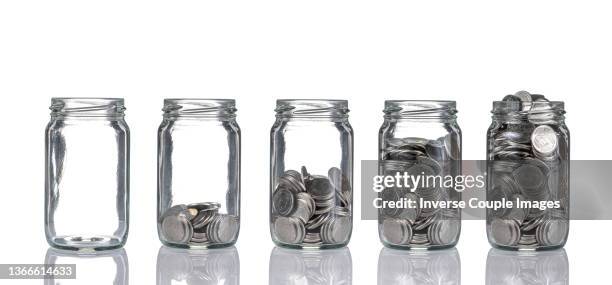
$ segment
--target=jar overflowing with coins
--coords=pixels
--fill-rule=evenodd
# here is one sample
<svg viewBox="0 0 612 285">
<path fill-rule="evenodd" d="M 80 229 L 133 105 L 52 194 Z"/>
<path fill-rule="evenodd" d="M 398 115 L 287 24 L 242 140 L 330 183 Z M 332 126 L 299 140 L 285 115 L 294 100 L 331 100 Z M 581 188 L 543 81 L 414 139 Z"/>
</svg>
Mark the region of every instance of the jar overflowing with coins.
<svg viewBox="0 0 612 285">
<path fill-rule="evenodd" d="M 452 101 L 427 101 L 389 100 L 385 102 L 384 116 L 385 120 L 379 131 L 379 175 L 395 177 L 399 176 L 411 178 L 407 181 L 421 181 L 400 187 L 385 187 L 377 196 L 383 203 L 378 212 L 378 227 L 380 240 L 387 247 L 402 249 L 420 248 L 429 249 L 451 247 L 458 242 L 461 226 L 461 210 L 456 207 L 439 207 L 433 202 L 442 201 L 461 201 L 461 193 L 441 182 L 441 178 L 454 177 L 461 174 L 461 131 L 456 120 L 456 103 Z"/>
<path fill-rule="evenodd" d="M 51 106 L 51 119 L 46 129 L 45 216 L 45 232 L 47 241 L 52 247 L 73 250 L 106 250 L 122 247 L 125 243 L 128 235 L 129 187 L 129 129 L 124 119 L 125 106 L 123 98 L 53 98 Z"/>
<path fill-rule="evenodd" d="M 570 137 L 569 131 L 564 122 L 564 103 L 550 101 L 543 96 L 521 91 L 493 103 L 493 121 L 488 131 L 487 144 L 487 201 L 500 201 L 510 206 L 487 210 L 487 233 L 489 241 L 493 246 L 506 249 L 552 249 L 564 246 L 569 232 L 569 148 Z"/>
<path fill-rule="evenodd" d="M 271 130 L 271 178 L 270 201 L 270 228 L 273 241 L 280 246 L 295 248 L 333 248 L 345 246 L 349 241 L 352 230 L 352 208 L 353 194 L 352 185 L 353 163 L 353 131 L 348 120 L 348 102 L 344 100 L 277 100 L 276 121 Z"/>
<path fill-rule="evenodd" d="M 240 129 L 235 119 L 236 115 L 235 101 L 228 99 L 165 99 L 163 120 L 158 131 L 158 212 L 157 221 L 159 237 L 163 244 L 174 247 L 189 248 L 213 248 L 233 245 L 237 240 L 240 224 Z"/>
</svg>

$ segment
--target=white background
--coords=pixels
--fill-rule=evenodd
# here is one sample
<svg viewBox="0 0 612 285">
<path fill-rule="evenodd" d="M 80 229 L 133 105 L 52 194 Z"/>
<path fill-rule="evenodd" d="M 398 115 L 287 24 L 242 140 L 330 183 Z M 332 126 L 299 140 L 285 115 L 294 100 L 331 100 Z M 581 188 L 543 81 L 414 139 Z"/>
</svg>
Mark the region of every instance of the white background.
<svg viewBox="0 0 612 285">
<path fill-rule="evenodd" d="M 162 97 L 224 97 L 237 99 L 238 120 L 243 132 L 242 195 L 243 222 L 239 245 L 242 284 L 267 284 L 269 256 L 273 247 L 268 234 L 268 203 L 269 129 L 274 121 L 275 98 L 349 98 L 350 120 L 355 130 L 355 173 L 359 173 L 359 160 L 376 158 L 378 134 L 384 99 L 449 99 L 458 101 L 459 121 L 464 133 L 464 159 L 484 159 L 486 130 L 489 124 L 491 101 L 522 89 L 567 102 L 567 123 L 571 131 L 572 159 L 611 159 L 610 146 L 612 135 L 606 126 L 612 101 L 612 67 L 611 6 L 608 1 L 354 1 L 268 1 L 11 1 L 0 1 L 0 91 L 3 121 L 0 134 L 0 263 L 42 263 L 47 249 L 43 230 L 44 132 L 52 96 L 86 96 L 125 97 L 127 106 L 126 119 L 132 130 L 131 191 L 131 231 L 126 248 L 130 263 L 131 284 L 154 284 L 156 255 L 160 245 L 155 231 L 156 179 L 156 129 L 161 120 Z M 571 284 L 608 284 L 611 221 L 599 222 L 572 222 L 568 250 Z M 356 221 L 350 247 L 353 263 L 353 284 L 375 284 L 377 261 L 380 248 L 375 221 Z M 465 222 L 459 248 L 463 284 L 484 284 L 487 252 L 490 248 L 486 240 L 484 221 Z M 26 284 L 26 281 L 0 281 L 4 284 Z"/>
</svg>

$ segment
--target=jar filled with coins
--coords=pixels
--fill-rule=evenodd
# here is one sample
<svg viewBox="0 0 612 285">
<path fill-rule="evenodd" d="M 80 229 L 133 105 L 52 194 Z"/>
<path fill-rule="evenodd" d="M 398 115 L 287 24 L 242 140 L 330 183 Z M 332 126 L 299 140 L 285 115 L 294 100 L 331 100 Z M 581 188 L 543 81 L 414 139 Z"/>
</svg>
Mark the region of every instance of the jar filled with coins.
<svg viewBox="0 0 612 285">
<path fill-rule="evenodd" d="M 493 246 L 506 249 L 552 249 L 564 246 L 569 232 L 569 131 L 564 122 L 564 102 L 549 101 L 542 95 L 531 94 L 525 91 L 521 91 L 493 103 L 493 121 L 488 131 L 487 142 L 487 200 L 500 202 L 506 206 L 495 209 L 487 209 L 487 232 L 489 241 Z"/>
<path fill-rule="evenodd" d="M 228 99 L 165 99 L 163 120 L 158 131 L 158 212 L 157 221 L 159 238 L 164 245 L 186 248 L 213 248 L 233 245 L 237 240 L 240 224 L 240 129 L 235 119 L 236 115 L 235 101 Z"/>
<path fill-rule="evenodd" d="M 352 209 L 353 193 L 352 189 L 353 155 L 353 131 L 348 120 L 348 102 L 344 100 L 277 100 L 276 121 L 271 130 L 271 179 L 270 202 L 270 228 L 273 241 L 280 246 L 295 248 L 333 248 L 345 246 L 349 241 L 352 230 Z"/>
<path fill-rule="evenodd" d="M 452 247 L 458 242 L 461 226 L 461 210 L 448 202 L 445 208 L 434 202 L 461 201 L 461 194 L 448 183 L 442 183 L 442 179 L 451 178 L 461 174 L 461 131 L 456 120 L 456 103 L 452 101 L 431 101 L 389 100 L 385 103 L 384 115 L 385 119 L 379 133 L 379 175 L 387 177 L 402 177 L 401 181 L 407 181 L 412 183 L 393 184 L 394 187 L 386 187 L 380 191 L 378 197 L 381 202 L 378 213 L 378 227 L 380 239 L 385 246 L 400 249 L 420 248 L 425 249 Z"/>
<path fill-rule="evenodd" d="M 122 247 L 126 241 L 128 232 L 129 156 L 129 129 L 124 119 L 124 100 L 120 98 L 53 98 L 51 106 L 51 119 L 46 129 L 45 222 L 45 232 L 48 243 L 53 247 L 74 250 L 104 250 Z"/>
</svg>

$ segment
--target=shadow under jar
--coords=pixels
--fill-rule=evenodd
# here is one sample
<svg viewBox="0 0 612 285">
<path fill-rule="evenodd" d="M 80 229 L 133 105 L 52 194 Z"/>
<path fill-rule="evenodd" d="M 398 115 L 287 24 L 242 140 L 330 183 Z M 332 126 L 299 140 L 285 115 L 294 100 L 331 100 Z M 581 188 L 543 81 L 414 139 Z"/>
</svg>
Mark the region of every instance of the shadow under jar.
<svg viewBox="0 0 612 285">
<path fill-rule="evenodd" d="M 527 249 L 535 250 L 560 248 L 565 245 L 569 231 L 569 131 L 564 122 L 564 103 L 548 101 L 544 96 L 521 91 L 513 95 L 508 95 L 501 101 L 493 102 L 493 121 L 489 128 L 487 138 L 487 201 L 506 201 L 512 203 L 510 207 L 496 209 L 487 209 L 487 232 L 489 243 L 495 247 L 514 250 Z"/>
<path fill-rule="evenodd" d="M 379 174 L 386 176 L 402 176 L 419 177 L 423 182 L 416 185 L 400 185 L 403 187 L 386 187 L 378 194 L 383 204 L 378 213 L 378 227 L 380 240 L 387 247 L 402 249 L 410 249 L 414 248 L 429 249 L 452 247 L 458 242 L 461 226 L 461 209 L 451 207 L 445 208 L 434 206 L 432 202 L 445 201 L 461 201 L 461 193 L 439 182 L 444 178 L 461 175 L 461 131 L 456 121 L 456 105 L 454 101 L 429 101 L 391 100 L 385 102 L 384 116 L 385 120 L 379 131 Z M 404 205 L 391 204 L 398 201 L 410 201 Z"/>
<path fill-rule="evenodd" d="M 118 248 L 124 245 L 128 236 L 129 178 L 129 130 L 124 118 L 124 100 L 119 98 L 53 98 L 51 106 L 51 119 L 46 129 L 45 222 L 45 232 L 47 241 L 52 247 L 73 250 L 87 249 L 92 250 L 100 250 Z"/>
<path fill-rule="evenodd" d="M 185 248 L 211 248 L 231 246 L 237 241 L 240 225 L 240 130 L 235 118 L 235 101 L 227 99 L 164 99 L 164 117 L 158 131 L 158 234 L 162 243 L 169 246 Z"/>
<path fill-rule="evenodd" d="M 348 121 L 348 102 L 344 100 L 277 100 L 276 121 L 271 130 L 270 230 L 273 241 L 280 246 L 295 248 L 308 248 L 318 249 L 343 247 L 348 244 L 352 230 L 352 210 L 353 192 L 352 188 L 353 166 L 353 131 Z"/>
</svg>

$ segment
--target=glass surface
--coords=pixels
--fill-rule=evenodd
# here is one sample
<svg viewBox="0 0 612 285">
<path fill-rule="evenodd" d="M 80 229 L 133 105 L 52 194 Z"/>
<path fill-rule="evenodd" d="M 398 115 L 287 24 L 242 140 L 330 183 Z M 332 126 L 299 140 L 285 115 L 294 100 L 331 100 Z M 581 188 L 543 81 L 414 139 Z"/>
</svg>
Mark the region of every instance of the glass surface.
<svg viewBox="0 0 612 285">
<path fill-rule="evenodd" d="M 164 118 L 159 128 L 158 137 L 158 212 L 157 220 L 159 239 L 166 245 L 178 247 L 200 248 L 230 246 L 235 243 L 238 236 L 240 221 L 240 130 L 235 119 L 235 100 L 207 99 L 165 99 Z"/>
<path fill-rule="evenodd" d="M 51 119 L 46 130 L 45 230 L 47 240 L 51 246 L 66 249 L 92 249 L 97 250 L 121 247 L 126 241 L 128 230 L 129 148 L 129 129 L 123 118 L 123 99 L 95 98 L 52 98 Z"/>
<path fill-rule="evenodd" d="M 102 284 L 125 285 L 129 284 L 129 266 L 128 257 L 124 249 L 117 249 L 101 252 L 79 252 L 62 250 L 49 248 L 46 254 L 45 260 L 45 264 L 53 265 L 70 264 L 75 264 L 76 268 L 76 279 L 55 279 L 51 278 L 43 280 L 45 285 L 76 284 Z"/>
<path fill-rule="evenodd" d="M 270 258 L 269 271 L 269 285 L 287 285 L 310 284 L 316 285 L 333 284 L 337 284 L 348 285 L 352 284 L 352 260 L 350 251 L 348 247 L 328 250 L 315 250 L 301 251 L 290 249 L 275 247 L 272 251 Z"/>
<path fill-rule="evenodd" d="M 157 256 L 157 273 L 156 284 L 159 285 L 205 285 L 207 284 L 240 285 L 240 263 L 238 251 L 235 247 L 205 250 L 183 249 L 161 246 Z"/>
<path fill-rule="evenodd" d="M 414 284 L 425 285 L 430 284 L 461 285 L 461 262 L 459 254 L 455 248 L 436 251 L 416 250 L 409 251 L 384 248 L 380 252 L 378 262 L 378 285 L 395 285 Z"/>
<path fill-rule="evenodd" d="M 486 263 L 486 285 L 503 285 L 526 284 L 546 284 L 565 285 L 569 284 L 569 263 L 567 255 L 564 249 L 548 251 L 506 251 L 493 248 L 489 251 Z"/>
<path fill-rule="evenodd" d="M 320 248 L 341 247 L 349 242 L 352 230 L 353 172 L 353 132 L 348 120 L 348 102 L 341 100 L 277 100 L 276 121 L 271 130 L 270 228 L 273 241 L 278 245 L 297 248 Z"/>
<path fill-rule="evenodd" d="M 490 244 L 499 248 L 514 250 L 523 249 L 537 250 L 563 247 L 566 242 L 569 231 L 569 146 L 570 140 L 569 131 L 564 122 L 564 103 L 547 101 L 543 96 L 521 91 L 514 95 L 508 95 L 503 101 L 493 102 L 493 119 L 487 133 L 487 201 L 511 201 L 513 206 L 496 211 L 487 209 L 487 234 Z M 559 203 L 555 206 L 542 208 L 532 207 L 518 207 L 517 203 Z"/>
<path fill-rule="evenodd" d="M 456 121 L 456 109 L 454 101 L 418 101 L 392 100 L 385 102 L 385 119 L 379 131 L 379 174 L 390 176 L 400 175 L 441 177 L 461 175 L 461 131 Z M 461 201 L 461 194 L 452 188 L 445 188 L 438 184 L 433 183 L 429 186 L 419 186 L 416 190 L 405 187 L 384 188 L 379 195 L 383 202 L 394 202 L 405 198 L 413 202 L 415 207 L 397 208 L 380 208 L 378 214 L 378 229 L 381 242 L 386 246 L 400 249 L 423 248 L 429 249 L 451 247 L 458 242 L 461 226 L 461 209 L 421 208 L 418 201 Z"/>
</svg>

